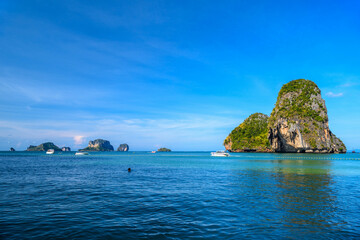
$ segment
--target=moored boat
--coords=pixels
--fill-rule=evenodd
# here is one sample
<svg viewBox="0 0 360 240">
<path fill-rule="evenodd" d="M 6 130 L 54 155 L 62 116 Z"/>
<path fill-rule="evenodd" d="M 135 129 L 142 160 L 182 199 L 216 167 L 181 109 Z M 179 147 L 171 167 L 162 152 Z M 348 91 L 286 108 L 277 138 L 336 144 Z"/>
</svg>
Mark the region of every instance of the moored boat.
<svg viewBox="0 0 360 240">
<path fill-rule="evenodd" d="M 47 154 L 54 154 L 55 150 L 53 149 L 48 149 L 46 153 Z"/>
<path fill-rule="evenodd" d="M 89 155 L 89 153 L 87 152 L 76 152 L 75 155 L 78 156 L 85 155 Z"/>
<path fill-rule="evenodd" d="M 211 156 L 218 157 L 229 157 L 230 155 L 230 154 L 224 151 L 218 151 L 214 152 L 211 152 Z"/>
</svg>

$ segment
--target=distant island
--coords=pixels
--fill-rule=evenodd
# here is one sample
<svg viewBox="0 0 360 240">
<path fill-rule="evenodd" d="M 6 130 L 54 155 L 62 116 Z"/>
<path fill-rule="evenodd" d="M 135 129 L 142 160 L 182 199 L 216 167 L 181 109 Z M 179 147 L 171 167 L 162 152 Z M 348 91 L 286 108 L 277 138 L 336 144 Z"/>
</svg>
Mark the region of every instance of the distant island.
<svg viewBox="0 0 360 240">
<path fill-rule="evenodd" d="M 79 151 L 114 151 L 114 149 L 112 145 L 111 145 L 109 141 L 101 139 L 97 139 L 93 141 L 89 141 L 89 143 L 87 147 L 82 149 L 79 149 Z M 31 145 L 25 150 L 28 151 L 46 151 L 50 149 L 54 149 L 56 151 L 62 151 L 64 152 L 71 151 L 71 147 L 64 147 L 60 148 L 53 143 L 54 142 L 46 142 L 36 146 Z M 118 151 L 128 151 L 129 149 L 129 145 L 127 144 L 120 144 L 120 145 L 117 150 Z M 10 147 L 10 151 L 15 151 L 15 149 Z"/>
<path fill-rule="evenodd" d="M 321 91 L 315 83 L 309 80 L 302 79 L 298 79 L 283 85 L 278 95 L 276 104 L 270 116 L 260 113 L 256 113 L 251 115 L 242 123 L 232 131 L 224 141 L 225 149 L 231 152 L 272 152 L 295 153 L 346 153 L 346 145 L 329 130 L 327 110 L 324 101 L 321 96 Z"/>
<path fill-rule="evenodd" d="M 118 151 L 126 152 L 129 151 L 129 147 L 128 144 L 124 143 L 125 144 L 120 144 L 120 145 L 117 150 Z"/>
<path fill-rule="evenodd" d="M 26 151 L 46 151 L 50 149 L 54 149 L 56 151 L 63 151 L 60 148 L 53 143 L 51 142 L 45 142 L 47 143 L 43 143 L 37 146 L 30 145 L 27 149 Z"/>
<path fill-rule="evenodd" d="M 62 147 L 61 150 L 64 151 L 71 151 L 71 148 L 69 147 Z"/>
<path fill-rule="evenodd" d="M 156 151 L 159 152 L 171 152 L 171 150 L 167 148 L 161 147 L 163 148 L 160 148 Z"/>
<path fill-rule="evenodd" d="M 79 151 L 114 151 L 114 149 L 112 145 L 111 145 L 109 141 L 101 139 L 97 139 L 93 141 L 89 141 L 88 147 L 87 147 L 83 149 L 79 149 Z"/>
</svg>

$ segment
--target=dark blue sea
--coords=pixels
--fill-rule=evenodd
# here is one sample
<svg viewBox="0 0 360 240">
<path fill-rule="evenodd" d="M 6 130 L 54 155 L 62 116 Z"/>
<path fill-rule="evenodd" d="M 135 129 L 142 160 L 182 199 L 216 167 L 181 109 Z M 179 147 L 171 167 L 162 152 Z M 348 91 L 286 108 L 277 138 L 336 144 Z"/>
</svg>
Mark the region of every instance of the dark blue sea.
<svg viewBox="0 0 360 240">
<path fill-rule="evenodd" d="M 87 156 L 75 156 L 73 151 L 48 155 L 42 153 L 20 152 L 0 152 L 0 239 L 218 239 L 360 239 L 360 154 L 335 154 L 331 155 L 234 153 L 229 158 L 211 157 L 209 152 L 177 152 L 165 153 L 131 152 L 91 153 Z M 129 166 L 133 171 L 128 172 Z"/>
</svg>

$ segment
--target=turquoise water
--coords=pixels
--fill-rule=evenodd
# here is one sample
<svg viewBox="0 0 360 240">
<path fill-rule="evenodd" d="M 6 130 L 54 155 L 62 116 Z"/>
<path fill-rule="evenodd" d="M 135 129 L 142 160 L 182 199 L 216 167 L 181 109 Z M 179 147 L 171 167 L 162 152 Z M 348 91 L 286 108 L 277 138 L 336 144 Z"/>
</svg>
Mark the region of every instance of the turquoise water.
<svg viewBox="0 0 360 240">
<path fill-rule="evenodd" d="M 234 153 L 228 158 L 210 157 L 210 152 L 178 152 L 164 153 L 130 152 L 92 153 L 88 156 L 74 156 L 74 152 L 51 155 L 43 153 L 13 152 L 0 152 L 0 239 L 47 239 L 52 238 L 69 239 L 113 239 L 182 239 L 186 238 L 261 239 L 265 238 L 276 239 L 288 238 L 293 239 L 360 239 L 360 154 L 335 154 L 323 155 L 301 154 L 284 154 Z M 128 173 L 129 166 L 133 171 Z"/>
</svg>

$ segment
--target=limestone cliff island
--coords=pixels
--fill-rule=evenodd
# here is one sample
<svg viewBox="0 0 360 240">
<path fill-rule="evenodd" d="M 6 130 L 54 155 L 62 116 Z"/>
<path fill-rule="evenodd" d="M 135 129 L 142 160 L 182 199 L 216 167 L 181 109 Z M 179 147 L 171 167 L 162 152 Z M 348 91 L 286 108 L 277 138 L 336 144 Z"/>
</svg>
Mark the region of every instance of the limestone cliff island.
<svg viewBox="0 0 360 240">
<path fill-rule="evenodd" d="M 242 123 L 232 131 L 224 141 L 224 145 L 227 150 L 231 152 L 244 152 L 248 151 L 257 152 L 272 152 L 295 153 L 305 152 L 310 153 L 346 153 L 346 147 L 344 143 L 331 132 L 329 128 L 327 110 L 324 99 L 322 99 L 320 90 L 316 84 L 310 80 L 298 79 L 283 85 L 278 95 L 276 104 L 270 116 L 259 113 L 252 114 Z"/>
<path fill-rule="evenodd" d="M 64 152 L 66 152 L 71 151 L 71 148 L 69 147 L 63 147 L 60 149 Z"/>
<path fill-rule="evenodd" d="M 114 151 L 114 149 L 112 145 L 111 145 L 109 141 L 101 139 L 97 139 L 93 141 L 89 141 L 88 147 L 87 147 L 83 149 L 78 150 L 80 151 Z"/>
<path fill-rule="evenodd" d="M 120 145 L 117 149 L 117 151 L 125 152 L 129 151 L 129 147 L 128 144 L 124 143 L 125 144 L 120 144 Z"/>
</svg>

